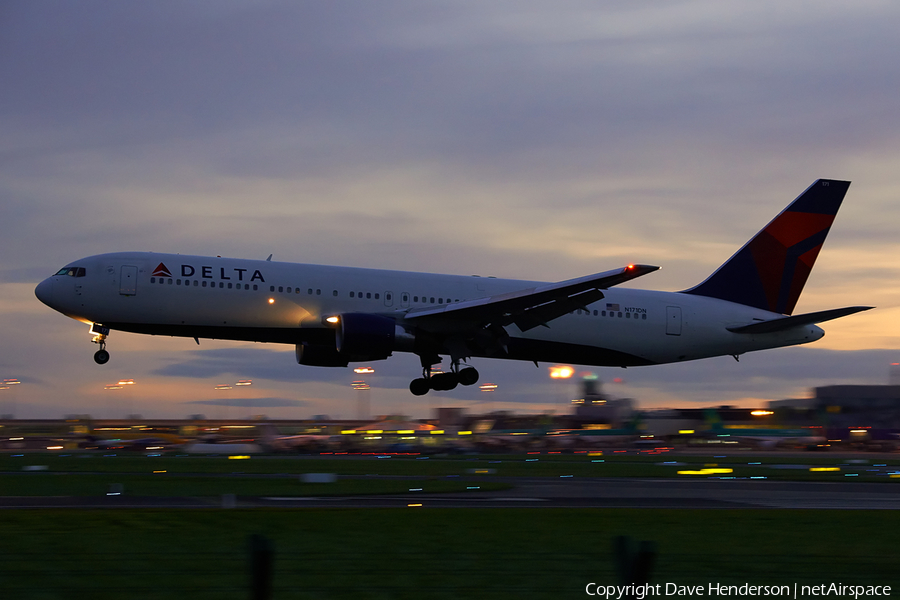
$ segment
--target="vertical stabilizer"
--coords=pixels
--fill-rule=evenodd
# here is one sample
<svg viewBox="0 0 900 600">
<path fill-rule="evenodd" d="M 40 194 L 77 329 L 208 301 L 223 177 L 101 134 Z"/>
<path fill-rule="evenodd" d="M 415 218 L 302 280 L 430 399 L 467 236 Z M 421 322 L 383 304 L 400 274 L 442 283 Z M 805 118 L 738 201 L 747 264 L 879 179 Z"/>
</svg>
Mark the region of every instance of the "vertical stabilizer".
<svg viewBox="0 0 900 600">
<path fill-rule="evenodd" d="M 816 181 L 742 248 L 708 278 L 700 284 L 683 292 L 720 299 L 787 315 L 792 313 L 850 184 L 846 181 L 820 179 Z"/>
</svg>

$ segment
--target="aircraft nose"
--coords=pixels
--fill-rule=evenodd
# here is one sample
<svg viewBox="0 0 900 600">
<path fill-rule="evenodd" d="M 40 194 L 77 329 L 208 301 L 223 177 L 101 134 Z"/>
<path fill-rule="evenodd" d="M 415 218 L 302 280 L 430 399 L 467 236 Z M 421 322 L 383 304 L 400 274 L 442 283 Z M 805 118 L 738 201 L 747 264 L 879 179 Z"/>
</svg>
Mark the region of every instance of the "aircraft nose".
<svg viewBox="0 0 900 600">
<path fill-rule="evenodd" d="M 35 295 L 41 302 L 48 306 L 52 307 L 53 297 L 53 288 L 54 284 L 53 280 L 48 278 L 37 285 L 35 289 Z"/>
</svg>

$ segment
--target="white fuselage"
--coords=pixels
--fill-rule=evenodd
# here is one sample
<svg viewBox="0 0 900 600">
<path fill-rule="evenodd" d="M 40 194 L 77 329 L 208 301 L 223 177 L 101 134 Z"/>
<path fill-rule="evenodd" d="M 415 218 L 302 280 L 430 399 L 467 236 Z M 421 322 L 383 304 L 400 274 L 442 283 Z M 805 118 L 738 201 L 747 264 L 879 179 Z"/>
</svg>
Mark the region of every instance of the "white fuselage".
<svg viewBox="0 0 900 600">
<path fill-rule="evenodd" d="M 111 253 L 84 258 L 69 265 L 82 271 L 52 276 L 40 284 L 35 293 L 45 304 L 75 319 L 104 325 L 112 329 L 152 334 L 297 344 L 311 336 L 319 341 L 335 334 L 322 323 L 325 316 L 346 313 L 372 313 L 394 317 L 402 327 L 404 314 L 411 309 L 450 304 L 535 287 L 536 282 L 468 276 L 445 275 L 154 253 Z M 515 325 L 506 326 L 510 341 L 506 358 L 603 366 L 630 366 L 676 362 L 812 342 L 824 336 L 816 325 L 803 325 L 785 331 L 754 335 L 729 332 L 727 328 L 782 316 L 775 313 L 712 298 L 684 293 L 608 288 L 602 300 L 549 322 L 547 327 L 537 327 L 521 333 Z M 413 350 L 398 343 L 397 351 Z"/>
</svg>

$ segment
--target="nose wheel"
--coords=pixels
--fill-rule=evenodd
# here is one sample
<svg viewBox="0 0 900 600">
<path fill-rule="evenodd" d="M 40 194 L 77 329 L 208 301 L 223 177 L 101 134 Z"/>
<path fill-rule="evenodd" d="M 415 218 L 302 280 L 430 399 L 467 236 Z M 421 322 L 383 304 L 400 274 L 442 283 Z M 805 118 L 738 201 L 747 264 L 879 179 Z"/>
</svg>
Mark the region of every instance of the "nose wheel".
<svg viewBox="0 0 900 600">
<path fill-rule="evenodd" d="M 94 359 L 96 363 L 101 365 L 105 364 L 109 361 L 110 355 L 108 351 L 101 347 L 101 349 L 94 353 Z"/>
</svg>

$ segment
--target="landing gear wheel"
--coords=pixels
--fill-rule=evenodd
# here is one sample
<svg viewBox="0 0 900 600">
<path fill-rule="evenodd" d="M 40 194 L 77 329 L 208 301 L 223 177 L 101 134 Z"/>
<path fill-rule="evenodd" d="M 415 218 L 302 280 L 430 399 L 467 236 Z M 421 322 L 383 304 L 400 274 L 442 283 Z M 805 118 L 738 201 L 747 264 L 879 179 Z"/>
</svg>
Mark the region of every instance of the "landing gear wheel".
<svg viewBox="0 0 900 600">
<path fill-rule="evenodd" d="M 422 396 L 427 394 L 431 388 L 429 380 L 425 378 L 419 378 L 412 380 L 409 386 L 411 393 L 417 396 Z"/>
<path fill-rule="evenodd" d="M 431 388 L 437 391 L 449 391 L 455 389 L 459 383 L 459 379 L 456 373 L 450 372 L 446 373 L 441 373 L 431 376 Z"/>
<path fill-rule="evenodd" d="M 471 367 L 467 367 L 459 371 L 458 376 L 459 383 L 464 386 L 468 386 L 473 385 L 478 382 L 479 377 L 479 373 L 475 368 Z"/>
<path fill-rule="evenodd" d="M 110 357 L 109 352 L 103 349 L 97 351 L 94 355 L 94 359 L 97 364 L 101 365 L 105 364 L 109 361 Z"/>
</svg>

